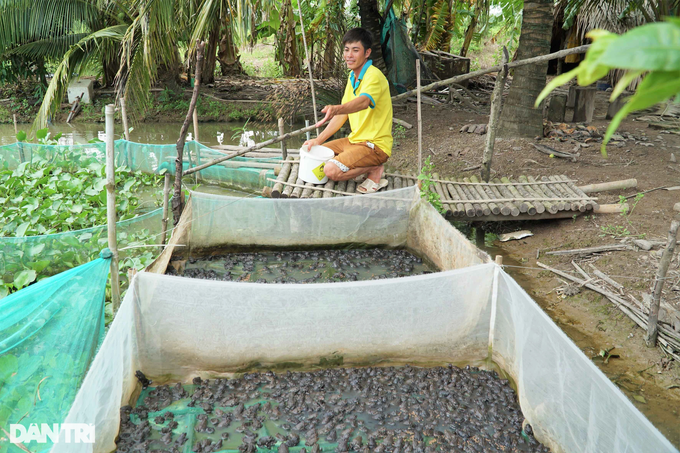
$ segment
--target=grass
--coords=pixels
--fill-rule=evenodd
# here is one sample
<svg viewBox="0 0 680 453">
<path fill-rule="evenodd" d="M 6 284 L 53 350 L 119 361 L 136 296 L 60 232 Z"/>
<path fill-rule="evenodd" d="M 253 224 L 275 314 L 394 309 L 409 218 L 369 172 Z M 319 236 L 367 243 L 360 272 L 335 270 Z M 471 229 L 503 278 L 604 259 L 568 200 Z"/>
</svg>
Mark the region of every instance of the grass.
<svg viewBox="0 0 680 453">
<path fill-rule="evenodd" d="M 281 66 L 275 60 L 275 47 L 271 38 L 269 38 L 249 49 L 245 49 L 241 51 L 240 58 L 241 63 L 247 75 L 253 77 L 260 77 L 275 78 L 282 77 L 283 73 Z"/>
</svg>

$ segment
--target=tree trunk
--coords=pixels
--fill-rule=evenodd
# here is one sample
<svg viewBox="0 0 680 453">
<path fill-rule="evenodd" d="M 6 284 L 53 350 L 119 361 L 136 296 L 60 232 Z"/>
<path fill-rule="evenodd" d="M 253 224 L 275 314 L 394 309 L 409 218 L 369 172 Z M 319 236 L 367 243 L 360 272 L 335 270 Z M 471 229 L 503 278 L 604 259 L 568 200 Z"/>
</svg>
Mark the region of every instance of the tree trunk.
<svg viewBox="0 0 680 453">
<path fill-rule="evenodd" d="M 528 137 L 543 136 L 543 123 L 542 108 L 534 108 L 534 102 L 546 83 L 546 77 L 548 62 L 522 66 L 515 68 L 512 84 L 502 114 L 499 135 L 503 137 Z M 516 58 L 520 60 L 549 53 L 553 18 L 553 0 L 526 0 L 524 4 L 524 11 L 519 45 Z"/>
<path fill-rule="evenodd" d="M 218 20 L 217 22 L 211 31 L 205 49 L 205 53 L 201 78 L 201 83 L 205 84 L 210 83 L 214 83 L 214 76 L 217 58 L 216 54 L 219 40 L 220 24 Z"/>
<path fill-rule="evenodd" d="M 474 35 L 474 31 L 476 27 L 478 20 L 479 9 L 475 9 L 475 14 L 472 18 L 470 23 L 466 31 L 465 35 L 464 42 L 460 51 L 460 56 L 466 57 L 470 45 Z"/>
<path fill-rule="evenodd" d="M 280 27 L 278 36 L 277 51 L 278 61 L 283 67 L 283 72 L 285 76 L 292 77 L 301 77 L 301 68 L 300 59 L 298 55 L 297 38 L 295 32 L 295 27 L 296 23 L 294 14 L 292 8 L 291 0 L 283 0 L 281 7 L 280 20 Z"/>
<path fill-rule="evenodd" d="M 384 74 L 386 71 L 386 66 L 382 54 L 381 40 L 382 24 L 382 18 L 379 12 L 378 7 L 377 0 L 358 0 L 361 19 L 361 27 L 371 32 L 373 39 L 372 51 L 370 59 L 373 61 L 373 65 L 379 68 Z"/>
<path fill-rule="evenodd" d="M 222 36 L 219 42 L 218 54 L 218 59 L 220 63 L 221 76 L 245 74 L 239 60 L 238 50 L 233 41 L 231 23 L 227 20 L 222 30 Z"/>
</svg>

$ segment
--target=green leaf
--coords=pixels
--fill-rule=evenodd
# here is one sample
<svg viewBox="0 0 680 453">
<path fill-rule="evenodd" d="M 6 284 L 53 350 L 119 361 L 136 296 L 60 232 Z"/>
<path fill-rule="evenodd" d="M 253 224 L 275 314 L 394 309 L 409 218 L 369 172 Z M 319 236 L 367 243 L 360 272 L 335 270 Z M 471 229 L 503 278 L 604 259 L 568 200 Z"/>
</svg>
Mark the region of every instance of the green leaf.
<svg viewBox="0 0 680 453">
<path fill-rule="evenodd" d="M 9 294 L 9 290 L 6 286 L 2 285 L 0 287 L 0 300 L 1 300 Z"/>
<path fill-rule="evenodd" d="M 23 288 L 35 280 L 37 276 L 36 270 L 23 270 L 15 276 L 14 281 L 14 286 L 19 290 Z"/>
<path fill-rule="evenodd" d="M 131 179 L 126 182 L 124 186 L 123 191 L 129 191 L 130 188 L 134 185 L 136 181 L 133 179 Z"/>
<path fill-rule="evenodd" d="M 17 372 L 19 362 L 16 356 L 9 354 L 4 355 L 0 356 L 0 382 L 6 382 L 13 374 Z"/>
<path fill-rule="evenodd" d="M 610 101 L 617 99 L 623 91 L 627 88 L 630 83 L 638 77 L 642 75 L 645 71 L 641 70 L 639 71 L 628 71 L 619 81 L 614 88 L 610 97 Z"/>
<path fill-rule="evenodd" d="M 42 260 L 31 263 L 29 266 L 36 272 L 39 273 L 43 271 L 50 263 L 50 261 L 48 260 Z"/>
<path fill-rule="evenodd" d="M 27 139 L 27 135 L 25 131 L 18 131 L 16 135 L 17 140 L 21 142 L 25 141 Z"/>
<path fill-rule="evenodd" d="M 45 129 L 41 129 L 36 132 L 36 138 L 40 140 L 40 139 L 44 139 L 46 138 L 48 133 L 49 133 L 49 129 L 47 128 L 43 128 Z"/>
<path fill-rule="evenodd" d="M 620 36 L 617 40 L 610 45 L 600 58 L 602 64 L 624 69 L 671 71 L 680 71 L 680 26 L 673 23 L 658 22 L 637 27 Z"/>
<path fill-rule="evenodd" d="M 30 222 L 25 222 L 23 223 L 17 227 L 16 233 L 16 237 L 24 237 L 26 231 L 30 225 Z"/>
</svg>

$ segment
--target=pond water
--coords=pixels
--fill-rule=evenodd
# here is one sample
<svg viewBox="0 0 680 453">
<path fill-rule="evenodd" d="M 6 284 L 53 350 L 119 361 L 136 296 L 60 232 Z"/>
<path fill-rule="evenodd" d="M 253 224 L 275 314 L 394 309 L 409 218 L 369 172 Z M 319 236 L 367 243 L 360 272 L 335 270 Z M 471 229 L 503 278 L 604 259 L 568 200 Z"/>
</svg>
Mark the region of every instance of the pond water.
<svg viewBox="0 0 680 453">
<path fill-rule="evenodd" d="M 200 142 L 207 146 L 213 146 L 221 144 L 230 145 L 250 146 L 270 139 L 278 135 L 277 125 L 272 123 L 229 122 L 227 123 L 199 123 L 199 134 Z M 62 136 L 59 140 L 59 144 L 65 145 L 82 144 L 94 139 L 105 140 L 105 123 L 77 123 L 73 124 L 57 123 L 48 127 L 52 136 L 61 132 Z M 130 140 L 139 143 L 164 144 L 174 144 L 178 139 L 182 123 L 143 123 L 135 125 L 130 135 Z M 0 124 L 0 146 L 16 142 L 13 124 Z M 299 148 L 306 139 L 303 135 L 286 141 L 288 148 Z M 123 130 L 121 124 L 116 124 L 115 131 L 115 139 L 122 138 Z M 286 124 L 286 131 L 301 129 L 305 124 L 295 124 L 291 126 Z M 20 124 L 18 129 L 27 131 L 31 128 L 31 124 Z M 187 139 L 193 139 L 194 133 L 191 125 Z M 276 144 L 271 147 L 280 146 Z"/>
</svg>

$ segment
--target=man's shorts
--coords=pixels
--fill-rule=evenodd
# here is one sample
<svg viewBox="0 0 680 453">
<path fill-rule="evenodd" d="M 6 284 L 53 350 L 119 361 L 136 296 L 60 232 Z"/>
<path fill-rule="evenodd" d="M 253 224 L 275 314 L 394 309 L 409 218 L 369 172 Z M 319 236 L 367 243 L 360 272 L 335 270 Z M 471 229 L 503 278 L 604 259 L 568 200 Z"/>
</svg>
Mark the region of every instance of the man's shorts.
<svg viewBox="0 0 680 453">
<path fill-rule="evenodd" d="M 328 161 L 333 163 L 344 172 L 361 167 L 370 167 L 382 165 L 390 157 L 376 146 L 372 148 L 365 142 L 352 144 L 347 137 L 327 142 L 322 145 L 329 148 L 335 153 L 335 158 Z"/>
</svg>

